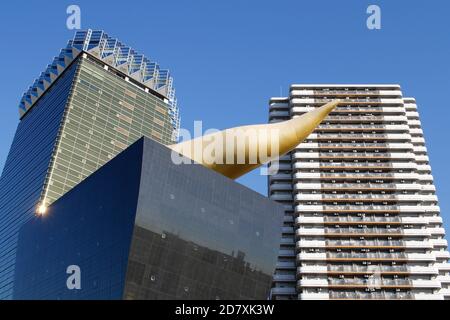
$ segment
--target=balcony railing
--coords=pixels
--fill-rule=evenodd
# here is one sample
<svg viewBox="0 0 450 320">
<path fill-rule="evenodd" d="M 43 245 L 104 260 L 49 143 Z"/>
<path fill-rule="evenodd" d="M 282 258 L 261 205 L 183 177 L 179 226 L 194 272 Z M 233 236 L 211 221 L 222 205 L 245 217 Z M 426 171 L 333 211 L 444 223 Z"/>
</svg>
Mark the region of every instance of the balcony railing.
<svg viewBox="0 0 450 320">
<path fill-rule="evenodd" d="M 329 90 L 314 90 L 314 94 L 317 95 L 329 96 L 330 95 L 378 95 L 381 93 L 377 90 Z"/>
<path fill-rule="evenodd" d="M 337 134 L 329 135 L 331 134 L 318 133 L 316 139 L 334 139 L 332 140 L 341 139 L 386 139 L 388 135 L 384 134 Z"/>
<path fill-rule="evenodd" d="M 376 247 L 374 246 L 383 247 L 401 247 L 405 246 L 403 241 L 398 241 L 390 240 L 392 241 L 374 240 L 370 241 L 366 240 L 360 240 L 356 241 L 350 240 L 326 240 L 326 246 L 333 247 L 347 246 L 350 247 Z"/>
<path fill-rule="evenodd" d="M 349 131 L 353 130 L 362 129 L 381 129 L 385 130 L 386 129 L 386 125 L 374 124 L 367 125 L 359 124 L 332 124 L 334 125 L 328 124 L 320 124 L 317 128 L 316 130 L 325 129 L 348 129 Z"/>
<path fill-rule="evenodd" d="M 321 185 L 321 189 L 342 189 L 342 188 L 358 190 L 359 189 L 396 189 L 396 185 L 394 184 L 390 184 L 382 183 L 378 184 L 366 183 L 336 183 L 332 184 L 322 183 Z"/>
<path fill-rule="evenodd" d="M 330 152 L 318 151 L 319 155 L 319 158 L 337 158 L 341 157 L 352 158 L 368 158 L 372 159 L 383 158 L 390 158 L 395 156 L 395 153 L 377 152 L 334 152 L 336 151 Z M 300 153 L 301 152 L 305 150 L 299 149 L 295 151 Z M 294 155 L 297 159 L 302 157 L 300 156 L 296 156 L 294 152 Z M 410 157 L 413 158 L 413 155 Z"/>
<path fill-rule="evenodd" d="M 377 217 L 373 216 L 371 217 L 365 216 L 357 217 L 351 216 L 353 217 L 339 217 L 327 216 L 325 217 L 324 218 L 324 222 L 337 222 L 335 223 L 344 222 L 356 222 L 365 223 L 369 222 L 392 223 L 400 223 L 401 219 L 398 217 Z"/>
<path fill-rule="evenodd" d="M 321 162 L 319 166 L 320 168 L 327 167 L 340 167 L 351 168 L 366 167 L 387 168 L 392 168 L 392 164 L 390 163 L 384 163 L 364 162 L 360 162 L 356 163 L 352 162 L 339 162 L 327 163 Z"/>
<path fill-rule="evenodd" d="M 399 210 L 397 206 L 388 206 L 390 205 L 383 206 L 379 206 L 371 205 L 373 206 L 363 205 L 356 205 L 358 206 L 350 205 L 324 205 L 322 206 L 324 210 L 333 210 L 340 211 L 344 210 L 361 211 L 369 211 L 373 210 L 382 211 L 390 211 L 394 210 L 397 211 Z"/>
<path fill-rule="evenodd" d="M 400 228 L 357 228 L 348 227 L 344 228 L 324 228 L 325 233 L 328 234 L 402 234 L 402 229 Z"/>
<path fill-rule="evenodd" d="M 413 295 L 408 292 L 374 292 L 370 293 L 362 292 L 329 292 L 330 299 L 372 299 L 389 300 L 389 299 L 406 300 L 413 299 Z"/>
<path fill-rule="evenodd" d="M 391 259 L 405 259 L 407 258 L 406 254 L 401 252 L 393 253 L 356 253 L 358 252 L 347 253 L 343 252 L 335 253 L 328 252 L 327 254 L 327 258 L 336 259 Z"/>
<path fill-rule="evenodd" d="M 360 266 L 352 265 L 354 266 L 349 266 L 337 265 L 329 264 L 327 267 L 328 271 L 339 272 L 365 272 L 369 273 L 386 272 L 408 272 L 408 267 L 404 265 L 384 266 L 380 265 Z"/>
<path fill-rule="evenodd" d="M 383 108 L 379 106 L 374 106 L 370 107 L 364 106 L 350 106 L 340 105 L 334 110 L 344 110 L 342 111 L 352 110 L 365 111 L 370 112 L 383 111 Z"/>
<path fill-rule="evenodd" d="M 354 199 L 363 201 L 368 200 L 397 200 L 397 197 L 394 195 L 373 195 L 369 194 L 359 195 L 352 195 L 344 194 L 336 195 L 332 195 L 326 194 L 328 195 L 322 195 L 322 200 L 335 200 L 333 199 L 340 200 L 352 200 Z"/>
<path fill-rule="evenodd" d="M 397 174 L 393 173 L 351 173 L 335 172 L 333 173 L 320 173 L 320 178 L 324 178 L 337 179 L 341 178 L 348 179 L 362 179 L 367 178 L 373 180 L 377 179 L 381 180 L 389 178 L 395 178 Z M 411 174 L 411 172 L 403 172 L 402 175 Z M 415 180 L 415 177 L 410 176 L 410 180 Z M 407 180 L 406 176 L 401 178 Z M 299 171 L 297 174 L 301 174 Z"/>
<path fill-rule="evenodd" d="M 381 99 L 367 98 L 362 99 L 360 98 L 350 98 L 348 99 L 344 98 L 346 99 L 341 99 L 342 104 L 349 103 L 372 103 L 376 104 L 381 102 Z M 314 99 L 314 102 L 319 103 L 326 103 L 332 101 L 332 99 Z"/>
<path fill-rule="evenodd" d="M 383 149 L 390 148 L 390 145 L 385 143 L 318 143 L 318 147 L 321 148 L 376 148 Z M 405 149 L 409 149 L 406 146 Z"/>
<path fill-rule="evenodd" d="M 379 120 L 383 121 L 384 119 L 384 117 L 383 116 L 363 115 L 356 115 L 349 117 L 351 116 L 345 115 L 333 115 L 326 117 L 327 121 L 330 120 L 374 120 L 379 121 Z"/>
<path fill-rule="evenodd" d="M 357 286 L 369 286 L 373 287 L 390 286 L 396 287 L 397 286 L 411 286 L 412 284 L 411 280 L 403 279 L 375 279 L 337 279 L 333 278 L 328 280 L 328 285 L 334 285 Z"/>
<path fill-rule="evenodd" d="M 330 184 L 322 183 L 321 186 L 322 189 L 340 189 L 344 188 L 349 189 L 356 189 L 354 190 L 361 189 L 396 189 L 396 185 L 394 184 L 390 184 L 382 183 L 378 184 L 366 183 L 359 183 L 361 184 L 353 183 L 338 183 Z"/>
</svg>

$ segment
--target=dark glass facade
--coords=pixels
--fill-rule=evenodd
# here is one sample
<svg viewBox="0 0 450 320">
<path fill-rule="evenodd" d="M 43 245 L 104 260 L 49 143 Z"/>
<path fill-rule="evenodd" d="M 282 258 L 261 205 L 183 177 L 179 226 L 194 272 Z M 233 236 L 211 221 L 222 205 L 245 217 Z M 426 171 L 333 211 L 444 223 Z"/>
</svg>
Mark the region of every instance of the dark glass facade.
<svg viewBox="0 0 450 320">
<path fill-rule="evenodd" d="M 141 147 L 137 144 L 130 147 L 125 154 L 121 154 L 49 207 L 46 215 L 35 217 L 21 228 L 14 285 L 14 299 L 120 299 L 122 295 L 129 249 L 133 227 L 140 181 Z M 66 270 L 69 265 L 78 265 L 81 270 L 81 290 L 68 290 L 66 285 L 67 275 Z"/>
<path fill-rule="evenodd" d="M 11 297 L 12 293 L 18 230 L 22 224 L 34 216 L 36 203 L 38 202 L 49 166 L 62 119 L 78 65 L 74 63 L 53 85 L 20 122 L 17 129 L 0 181 L 0 299 L 6 299 Z"/>
<path fill-rule="evenodd" d="M 34 218 L 21 229 L 15 278 L 14 298 L 21 299 L 266 299 L 269 293 L 278 251 L 277 244 L 280 240 L 283 207 L 235 182 L 199 165 L 176 165 L 172 163 L 169 149 L 149 139 L 141 139 L 51 205 L 46 215 Z M 78 265 L 81 271 L 81 289 L 69 290 L 66 285 L 67 276 L 66 269 L 69 265 Z"/>
</svg>

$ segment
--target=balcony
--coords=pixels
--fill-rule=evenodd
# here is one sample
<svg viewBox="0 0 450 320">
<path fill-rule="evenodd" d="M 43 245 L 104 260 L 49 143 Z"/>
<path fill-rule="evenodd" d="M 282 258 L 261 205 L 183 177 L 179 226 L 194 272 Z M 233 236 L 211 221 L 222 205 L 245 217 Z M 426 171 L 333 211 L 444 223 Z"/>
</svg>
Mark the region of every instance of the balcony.
<svg viewBox="0 0 450 320">
<path fill-rule="evenodd" d="M 304 261 L 315 261 L 344 262 L 348 262 L 352 261 L 356 262 L 375 261 L 393 261 L 400 262 L 413 261 L 433 261 L 432 255 L 428 254 L 406 254 L 402 252 L 394 253 L 379 253 L 381 252 L 374 253 L 344 252 L 334 253 L 330 252 L 326 253 L 306 253 L 302 252 L 297 255 L 297 261 L 300 263 Z"/>
<path fill-rule="evenodd" d="M 405 279 L 382 279 L 378 278 L 360 279 L 357 278 L 353 279 L 339 279 L 333 278 L 328 281 L 328 288 L 353 288 L 357 287 L 362 288 L 399 288 L 410 289 L 413 285 L 411 280 Z"/>
<path fill-rule="evenodd" d="M 330 299 L 343 300 L 388 300 L 392 299 L 397 300 L 413 300 L 414 298 L 413 294 L 406 292 L 373 292 L 369 293 L 363 292 L 329 292 Z"/>
<path fill-rule="evenodd" d="M 318 169 L 323 169 L 327 170 L 330 169 L 337 170 L 335 169 L 342 170 L 353 170 L 358 169 L 377 170 L 375 169 L 384 170 L 391 170 L 395 168 L 393 164 L 389 162 L 382 163 L 370 162 L 332 162 L 334 163 L 328 162 L 297 162 L 293 165 L 295 169 L 305 169 L 309 168 Z M 406 164 L 401 168 L 408 169 L 414 169 L 415 167 L 410 166 L 410 164 Z"/>
<path fill-rule="evenodd" d="M 327 269 L 328 273 L 341 274 L 409 274 L 410 271 L 407 266 L 403 265 L 385 266 L 380 265 L 362 266 L 353 266 L 351 267 L 339 265 L 329 265 Z"/>
<path fill-rule="evenodd" d="M 321 293 L 323 292 L 315 293 L 306 292 L 299 294 L 300 299 L 303 300 L 329 300 L 329 296 L 328 293 Z"/>
<path fill-rule="evenodd" d="M 373 274 L 388 275 L 407 275 L 411 274 L 424 275 L 438 275 L 438 270 L 436 267 L 420 266 L 392 265 L 393 266 L 372 264 L 367 266 L 359 265 L 353 265 L 347 266 L 340 264 L 329 264 L 326 266 L 319 265 L 309 266 L 302 266 L 297 268 L 297 275 L 300 276 L 304 274 L 334 275 L 340 275 L 344 274 L 349 275 L 369 275 Z"/>
<path fill-rule="evenodd" d="M 353 225 L 357 224 L 368 225 L 402 225 L 402 220 L 398 217 L 377 217 L 373 216 L 369 217 L 365 216 L 355 217 L 347 217 L 326 216 L 324 219 L 324 225 Z"/>
<path fill-rule="evenodd" d="M 407 256 L 408 261 L 412 261 L 429 262 L 434 262 L 436 261 L 436 257 L 431 253 L 408 253 Z"/>
<path fill-rule="evenodd" d="M 415 205 L 411 206 L 407 205 L 401 205 L 397 208 L 399 208 L 400 212 L 411 213 L 431 213 L 438 214 L 440 211 L 440 207 L 436 205 Z M 440 233 L 441 230 L 437 230 L 437 233 Z"/>
<path fill-rule="evenodd" d="M 408 169 L 412 170 L 417 169 L 417 165 L 415 163 L 405 162 L 339 162 L 333 161 L 333 163 L 327 162 L 322 162 L 318 163 L 318 167 L 324 169 L 366 169 L 370 170 L 377 169 L 381 170 L 404 169 Z M 301 162 L 299 166 L 301 166 Z"/>
<path fill-rule="evenodd" d="M 366 97 L 357 97 L 357 95 L 352 96 L 348 94 L 341 94 L 343 95 L 338 95 L 343 105 L 345 104 L 349 106 L 356 105 L 373 105 L 377 106 L 381 104 L 393 104 L 398 105 L 403 104 L 403 99 L 399 98 L 384 98 Z M 321 96 L 328 96 L 325 98 L 320 98 L 314 95 L 313 97 L 304 96 L 296 97 L 291 97 L 291 103 L 295 105 L 300 105 L 305 104 L 312 105 L 310 104 L 318 105 L 325 104 L 335 99 L 333 98 L 328 98 L 329 95 L 325 93 L 320 93 Z"/>
<path fill-rule="evenodd" d="M 356 194 L 348 195 L 350 194 L 338 194 L 334 195 L 330 194 L 295 194 L 295 201 L 299 202 L 300 201 L 310 201 L 333 202 L 397 202 L 399 198 L 395 195 L 383 194 L 364 194 L 360 195 Z"/>
<path fill-rule="evenodd" d="M 450 260 L 450 255 L 449 251 L 435 251 L 433 252 L 437 259 L 445 259 L 446 262 L 449 258 Z"/>
<path fill-rule="evenodd" d="M 440 289 L 441 287 L 441 283 L 439 280 L 435 279 L 431 280 L 413 280 L 411 281 L 413 289 L 414 288 L 425 288 Z"/>
<path fill-rule="evenodd" d="M 329 205 L 330 203 L 336 205 L 351 204 L 349 205 L 362 204 L 389 204 L 393 205 L 398 204 L 401 210 L 405 210 L 404 207 L 412 207 L 403 205 L 404 203 L 408 204 L 415 203 L 417 207 L 426 207 L 418 205 L 423 201 L 429 201 L 433 202 L 438 200 L 433 196 L 410 194 L 373 194 L 369 193 L 361 194 L 345 194 L 313 193 L 297 193 L 294 197 L 295 202 L 299 203 L 304 202 L 316 202 L 319 204 Z M 431 217 L 416 217 L 409 220 L 412 224 L 417 223 L 421 224 L 426 223 L 430 223 L 441 224 L 443 220 L 435 219 L 433 221 Z M 332 191 L 344 191 L 337 187 L 333 187 Z M 407 210 L 415 210 L 414 213 L 421 209 L 413 208 Z M 318 191 L 326 191 L 319 188 Z M 384 191 L 386 189 L 380 189 Z M 301 192 L 305 190 L 300 190 Z"/>
<path fill-rule="evenodd" d="M 308 136 L 308 140 L 330 140 L 328 139 L 337 140 L 348 140 L 346 139 L 353 140 L 368 140 L 366 139 L 375 140 L 386 140 L 386 139 L 410 141 L 412 137 L 408 134 L 403 134 L 381 133 L 360 133 L 356 134 L 352 133 L 333 133 L 335 134 L 321 133 L 314 132 Z"/>
<path fill-rule="evenodd" d="M 327 134 L 317 134 L 309 135 L 308 140 L 320 143 L 324 141 L 342 141 L 342 143 L 349 141 L 370 141 L 375 140 L 379 142 L 385 142 L 383 141 L 390 142 L 396 140 L 402 140 L 402 143 L 411 143 L 410 136 L 403 134 L 396 135 L 390 134 L 391 135 L 385 134 Z"/>
<path fill-rule="evenodd" d="M 409 266 L 408 269 L 411 274 L 415 274 L 422 275 L 426 274 L 429 275 L 437 275 L 438 273 L 438 268 L 435 266 Z"/>
<path fill-rule="evenodd" d="M 303 236 L 322 236 L 326 233 L 325 232 L 323 228 L 300 228 L 296 230 L 296 236 L 300 237 Z"/>
<path fill-rule="evenodd" d="M 360 216 L 345 216 L 347 217 L 339 216 L 311 217 L 305 217 L 301 216 L 296 218 L 295 221 L 296 225 L 298 226 L 306 224 L 340 224 L 338 225 L 345 224 L 401 224 L 403 220 L 399 217 Z"/>
<path fill-rule="evenodd" d="M 349 115 L 344 116 L 336 115 L 329 115 L 325 120 L 327 124 L 335 123 L 358 124 L 363 123 L 376 124 L 374 123 L 380 124 L 393 121 L 402 122 L 398 124 L 406 123 L 407 119 L 406 116 L 373 116 L 353 115 L 349 116 Z"/>
<path fill-rule="evenodd" d="M 356 253 L 358 252 L 347 253 L 343 252 L 335 253 L 328 252 L 326 255 L 326 260 L 329 261 L 407 261 L 408 258 L 406 254 L 402 252 L 394 253 L 379 253 L 381 252 L 373 253 Z"/>
<path fill-rule="evenodd" d="M 327 266 L 323 265 L 311 265 L 307 266 L 301 266 L 297 267 L 297 276 L 299 277 L 304 274 L 319 274 L 324 275 L 322 274 L 327 274 Z"/>
<path fill-rule="evenodd" d="M 447 248 L 448 244 L 447 240 L 445 239 L 430 239 L 430 241 L 433 245 L 434 247 L 439 248 L 437 247 L 442 247 Z"/>
<path fill-rule="evenodd" d="M 413 181 L 418 179 L 418 175 L 414 173 L 336 173 L 302 172 L 296 172 L 293 176 L 295 180 L 304 179 L 336 180 L 381 180 L 379 181 L 388 180 L 411 180 Z"/>
<path fill-rule="evenodd" d="M 297 147 L 297 150 L 308 149 L 332 149 L 336 150 L 337 149 L 341 150 L 348 149 L 353 150 L 364 149 L 385 150 L 389 149 L 402 150 L 414 150 L 414 146 L 410 143 L 371 143 L 367 142 L 351 143 L 344 142 L 340 143 L 312 142 L 304 142 Z"/>
<path fill-rule="evenodd" d="M 430 241 L 390 240 L 354 240 L 350 239 L 346 240 L 329 239 L 324 240 L 303 240 L 297 241 L 296 246 L 297 251 L 304 249 L 314 248 L 333 249 L 358 249 L 362 248 L 377 249 L 403 249 L 407 248 L 422 249 L 433 249 L 433 245 Z"/>
<path fill-rule="evenodd" d="M 341 99 L 342 104 L 377 104 L 382 103 L 382 99 L 376 98 L 343 98 L 345 99 Z M 333 100 L 331 99 L 314 99 L 314 102 L 317 103 L 324 104 L 329 102 Z M 400 100 L 402 99 L 397 99 Z"/>
<path fill-rule="evenodd" d="M 400 212 L 396 206 L 389 206 L 359 205 L 355 206 L 345 205 L 296 205 L 295 208 L 295 212 L 300 213 L 323 213 L 327 214 L 342 213 L 361 213 L 380 214 L 393 213 L 395 214 Z"/>
<path fill-rule="evenodd" d="M 370 248 L 375 247 L 379 248 L 382 247 L 397 248 L 401 248 L 405 247 L 405 243 L 402 241 L 396 241 L 370 240 L 372 241 L 364 240 L 326 240 L 326 248 L 350 248 L 354 247 L 361 248 Z"/>
<path fill-rule="evenodd" d="M 327 287 L 328 285 L 328 281 L 325 279 L 303 279 L 298 281 L 297 282 L 297 287 L 301 290 L 302 287 Z"/>
<path fill-rule="evenodd" d="M 437 268 L 438 268 L 439 271 L 444 272 L 450 272 L 450 262 L 449 264 L 446 260 L 446 262 L 440 262 L 433 265 Z"/>
<path fill-rule="evenodd" d="M 326 132 L 330 131 L 337 132 L 335 131 L 348 132 L 362 132 L 366 131 L 375 132 L 397 131 L 402 131 L 406 133 L 409 131 L 409 126 L 406 124 L 368 124 L 341 124 L 335 123 L 337 124 L 321 124 L 316 128 L 315 132 Z"/>
<path fill-rule="evenodd" d="M 389 191 L 402 190 L 402 188 L 409 190 L 419 190 L 421 189 L 420 185 L 409 184 L 409 185 L 404 184 L 398 185 L 391 183 L 298 183 L 294 185 L 294 190 L 298 191 L 307 190 L 311 190 L 332 191 L 336 190 L 343 191 L 347 190 L 356 191 L 367 191 L 376 190 L 374 191 L 382 190 Z"/>
<path fill-rule="evenodd" d="M 344 249 L 357 249 L 361 248 L 384 249 L 402 249 L 406 247 L 405 243 L 402 241 L 387 241 L 377 240 L 373 241 L 363 240 L 330 240 L 328 239 L 324 241 L 310 241 L 306 240 L 298 241 L 296 245 L 297 251 L 306 248 L 318 248 L 335 249 L 339 248 Z"/>
<path fill-rule="evenodd" d="M 415 155 L 411 152 L 395 152 L 391 153 L 381 152 L 339 152 L 335 151 L 331 152 L 324 152 L 316 150 L 318 152 L 299 152 L 301 151 L 294 152 L 294 159 L 298 160 L 305 159 L 332 160 L 397 160 L 395 159 L 404 160 L 415 160 Z"/>
<path fill-rule="evenodd" d="M 384 205 L 385 206 L 377 205 L 298 205 L 295 210 L 299 212 L 306 211 L 310 211 L 333 212 L 354 212 L 359 213 L 357 212 L 365 213 L 363 212 L 370 213 L 372 212 L 377 213 L 398 213 L 399 211 L 398 207 L 394 206 Z"/>
<path fill-rule="evenodd" d="M 450 284 L 450 275 L 438 275 L 435 279 L 443 284 L 447 284 L 446 285 Z"/>
<path fill-rule="evenodd" d="M 444 236 L 445 234 L 445 229 L 441 227 L 436 227 L 438 228 L 429 228 L 427 229 L 431 235 L 436 236 Z"/>
<path fill-rule="evenodd" d="M 372 96 L 392 96 L 399 99 L 402 97 L 402 94 L 399 86 L 395 85 L 383 86 L 374 85 L 364 86 L 347 85 L 349 86 L 325 85 L 293 85 L 290 93 L 291 97 L 305 95 L 309 96 L 314 95 L 325 96 L 340 95 L 349 96 L 353 95 Z"/>
<path fill-rule="evenodd" d="M 329 96 L 333 95 L 346 96 L 358 95 L 369 96 L 377 96 L 380 94 L 380 90 L 335 90 L 331 89 L 329 90 L 314 90 L 314 95 L 324 95 Z M 393 92 L 397 92 L 399 91 L 395 91 Z"/>
<path fill-rule="evenodd" d="M 444 300 L 445 292 L 444 294 L 443 289 L 439 290 L 439 293 L 435 294 L 419 293 L 414 294 L 414 299 L 417 300 Z"/>
<path fill-rule="evenodd" d="M 335 238 L 350 237 L 354 238 L 365 237 L 391 237 L 389 238 L 398 237 L 429 237 L 430 233 L 425 229 L 414 229 L 392 228 L 348 228 L 350 227 L 342 228 L 330 228 L 326 227 L 324 228 L 298 228 L 295 232 L 297 237 L 318 236 L 322 236 L 326 238 Z"/>
<path fill-rule="evenodd" d="M 376 106 L 370 107 L 363 107 L 355 105 L 348 106 L 344 106 L 340 105 L 329 114 L 333 115 L 338 114 L 363 114 L 370 115 L 374 114 L 376 115 L 380 114 L 387 115 L 387 114 L 392 115 L 406 115 L 404 108 L 400 107 L 380 107 Z M 315 107 L 307 106 L 295 106 L 290 110 L 295 114 L 302 114 L 316 109 Z"/>
<path fill-rule="evenodd" d="M 359 236 L 372 237 L 380 236 L 383 237 L 399 237 L 403 235 L 403 229 L 401 228 L 353 228 L 350 227 L 346 228 L 324 228 L 324 233 L 326 237 L 343 236 L 343 235 L 351 237 Z"/>
</svg>

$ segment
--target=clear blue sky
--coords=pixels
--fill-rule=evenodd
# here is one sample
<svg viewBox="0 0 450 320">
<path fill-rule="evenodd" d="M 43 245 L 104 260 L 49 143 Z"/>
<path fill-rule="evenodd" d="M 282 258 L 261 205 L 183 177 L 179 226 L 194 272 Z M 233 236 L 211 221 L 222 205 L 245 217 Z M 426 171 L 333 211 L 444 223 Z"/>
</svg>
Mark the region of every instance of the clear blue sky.
<svg viewBox="0 0 450 320">
<path fill-rule="evenodd" d="M 286 93 L 290 83 L 400 83 L 406 96 L 414 96 L 417 100 L 443 216 L 448 231 L 450 224 L 449 124 L 450 62 L 450 4 L 449 0 L 409 1 L 404 0 L 378 1 L 349 0 L 343 1 L 294 1 L 194 0 L 126 1 L 121 3 L 114 1 L 15 1 L 0 2 L 0 32 L 1 36 L 0 67 L 0 168 L 3 167 L 18 121 L 17 105 L 24 91 L 73 35 L 73 31 L 66 29 L 66 9 L 69 4 L 78 4 L 81 8 L 82 28 L 95 28 L 102 29 L 157 61 L 172 71 L 180 105 L 183 128 L 192 129 L 194 120 L 202 120 L 205 128 L 224 128 L 245 124 L 263 123 L 267 121 L 267 102 L 270 97 Z M 382 30 L 371 30 L 366 29 L 366 8 L 371 4 L 380 5 L 382 12 Z M 240 180 L 244 184 L 262 193 L 266 193 L 266 179 L 255 172 Z"/>
</svg>

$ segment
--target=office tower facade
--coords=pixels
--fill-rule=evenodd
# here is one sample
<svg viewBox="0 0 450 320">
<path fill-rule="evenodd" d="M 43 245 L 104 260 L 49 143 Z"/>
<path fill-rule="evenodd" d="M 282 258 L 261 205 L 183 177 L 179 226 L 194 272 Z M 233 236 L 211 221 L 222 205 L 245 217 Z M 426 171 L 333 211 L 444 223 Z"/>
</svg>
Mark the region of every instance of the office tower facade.
<svg viewBox="0 0 450 320">
<path fill-rule="evenodd" d="M 416 103 L 413 98 L 404 98 L 399 85 L 291 85 L 289 97 L 272 98 L 270 102 L 269 121 L 274 122 L 285 120 L 302 114 L 334 99 L 341 99 L 342 103 L 331 113 L 309 137 L 292 152 L 280 158 L 278 172 L 268 178 L 269 197 L 285 205 L 285 220 L 272 298 L 277 299 L 449 299 L 450 266 L 447 262 L 449 257 L 432 175 Z"/>
<path fill-rule="evenodd" d="M 179 126 L 179 118 L 172 78 L 167 70 L 162 69 L 154 62 L 102 31 L 89 30 L 76 32 L 74 37 L 33 84 L 21 99 L 19 107 L 20 120 L 0 181 L 0 299 L 10 298 L 12 294 L 17 233 L 21 225 L 37 213 L 44 213 L 48 206 L 132 143 L 144 135 L 164 144 L 175 142 Z"/>
<path fill-rule="evenodd" d="M 283 206 L 199 164 L 174 164 L 171 149 L 145 137 L 133 144 L 48 207 L 47 214 L 33 217 L 19 231 L 14 289 L 14 299 L 241 299 L 268 299 L 276 264 L 283 214 Z M 65 271 L 80 270 L 77 287 L 68 286 L 67 281 L 72 274 Z"/>
</svg>

